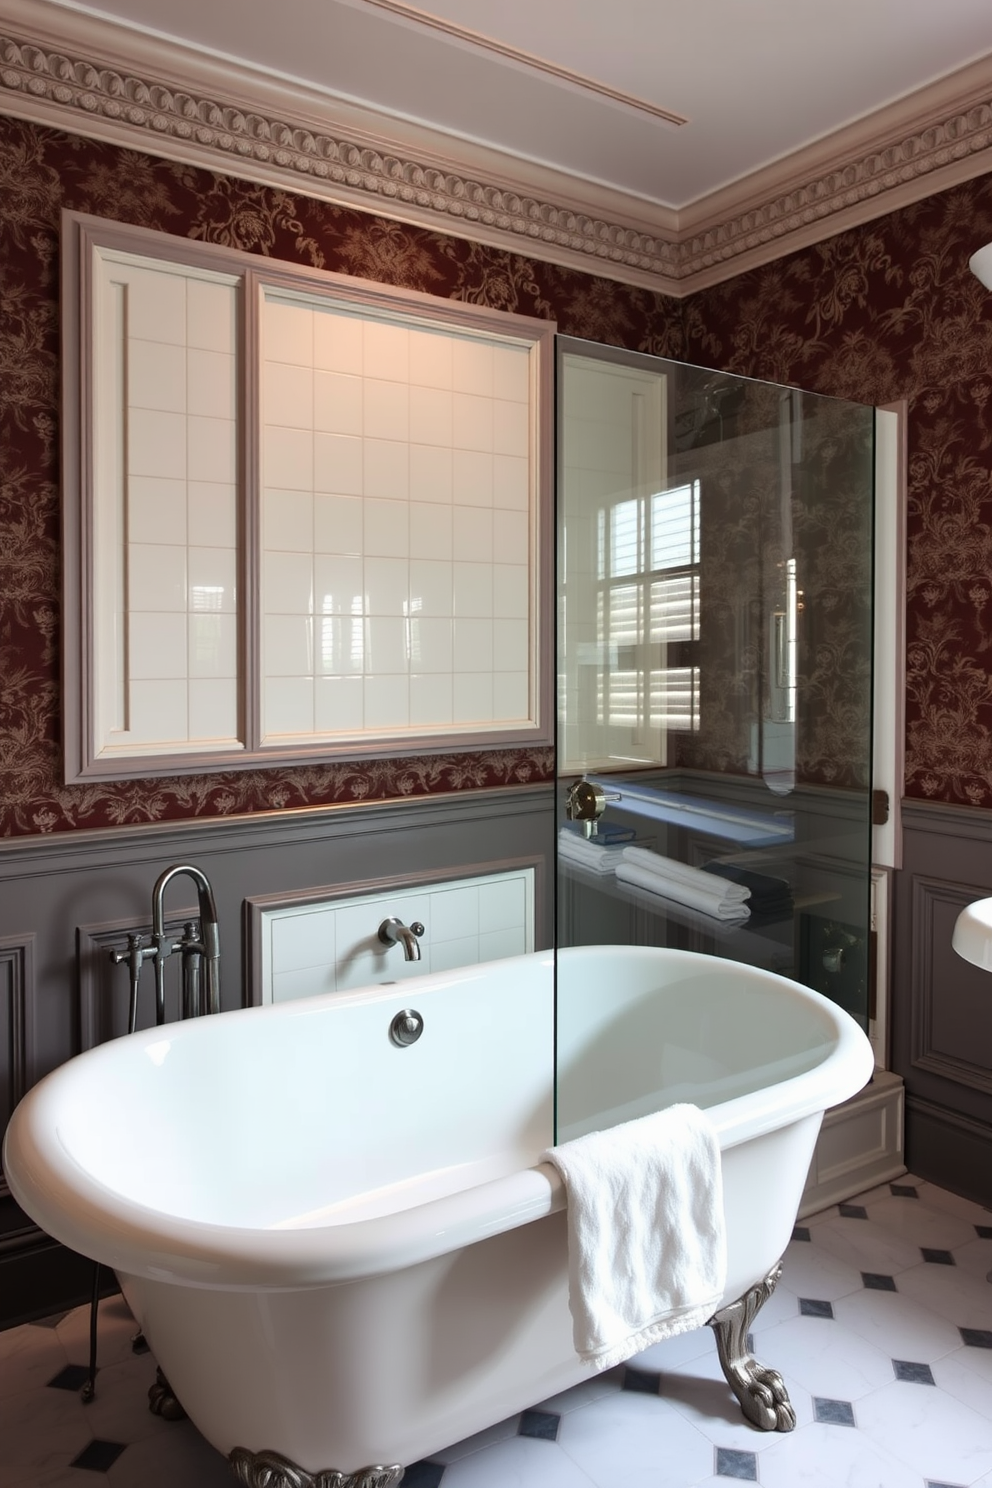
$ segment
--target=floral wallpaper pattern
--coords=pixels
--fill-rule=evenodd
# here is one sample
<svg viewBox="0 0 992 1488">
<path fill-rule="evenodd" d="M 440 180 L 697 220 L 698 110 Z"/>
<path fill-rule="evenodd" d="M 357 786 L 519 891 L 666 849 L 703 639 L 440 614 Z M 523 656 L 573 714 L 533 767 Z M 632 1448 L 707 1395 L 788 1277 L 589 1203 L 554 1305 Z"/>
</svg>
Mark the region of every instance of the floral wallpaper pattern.
<svg viewBox="0 0 992 1488">
<path fill-rule="evenodd" d="M 908 405 L 907 710 L 906 795 L 916 798 L 992 809 L 992 296 L 966 268 L 969 255 L 992 238 L 992 176 L 986 175 L 692 297 L 684 306 L 687 359 L 866 403 L 883 404 L 905 399 Z"/>
<path fill-rule="evenodd" d="M 58 484 L 58 240 L 60 211 L 66 207 L 283 259 L 557 321 L 560 332 L 869 403 L 909 400 L 909 532 L 907 794 L 923 798 L 992 808 L 992 298 L 966 270 L 967 256 L 992 236 L 992 177 L 978 179 L 681 301 L 517 255 L 13 120 L 0 117 L 0 836 L 438 793 L 552 779 L 552 750 L 502 750 L 66 787 L 61 784 L 59 650 L 60 600 Z M 819 674 L 820 720 L 800 742 L 800 763 L 809 776 L 829 780 L 864 721 L 844 717 L 837 656 Z M 814 522 L 823 582 L 843 595 L 843 552 L 831 550 L 830 524 L 821 509 Z M 709 767 L 740 768 L 730 725 L 725 739 Z"/>
<path fill-rule="evenodd" d="M 60 214 L 63 207 L 304 264 L 557 321 L 566 334 L 679 354 L 682 317 L 677 303 L 659 295 L 243 181 L 239 181 L 0 117 L 0 835 L 16 835 L 448 792 L 552 779 L 554 763 L 551 749 L 495 750 L 76 786 L 61 784 L 59 650 L 60 613 L 58 419 L 60 389 L 58 304 Z"/>
</svg>

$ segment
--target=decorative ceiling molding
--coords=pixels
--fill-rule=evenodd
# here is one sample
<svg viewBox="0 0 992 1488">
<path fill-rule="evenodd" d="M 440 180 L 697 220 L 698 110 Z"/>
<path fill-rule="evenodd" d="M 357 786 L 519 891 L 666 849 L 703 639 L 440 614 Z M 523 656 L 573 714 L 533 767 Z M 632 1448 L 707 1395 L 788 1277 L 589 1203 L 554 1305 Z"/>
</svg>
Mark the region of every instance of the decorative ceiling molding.
<svg viewBox="0 0 992 1488">
<path fill-rule="evenodd" d="M 401 126 L 319 93 L 266 79 L 262 74 L 60 9 L 60 36 L 73 29 L 72 46 L 24 22 L 45 8 L 7 0 L 2 9 L 17 12 L 17 32 L 0 18 L 0 111 L 38 123 L 368 211 L 681 297 L 992 169 L 992 99 L 987 66 L 978 65 L 679 212 L 414 127 L 404 142 L 392 136 Z M 120 54 L 125 44 L 138 62 Z"/>
<path fill-rule="evenodd" d="M 599 80 L 574 71 L 536 55 L 516 48 L 481 33 L 462 26 L 401 0 L 362 0 L 366 3 L 405 20 L 436 31 L 450 38 L 493 53 L 503 58 L 590 92 L 679 128 L 689 122 L 686 116 L 611 87 Z"/>
</svg>

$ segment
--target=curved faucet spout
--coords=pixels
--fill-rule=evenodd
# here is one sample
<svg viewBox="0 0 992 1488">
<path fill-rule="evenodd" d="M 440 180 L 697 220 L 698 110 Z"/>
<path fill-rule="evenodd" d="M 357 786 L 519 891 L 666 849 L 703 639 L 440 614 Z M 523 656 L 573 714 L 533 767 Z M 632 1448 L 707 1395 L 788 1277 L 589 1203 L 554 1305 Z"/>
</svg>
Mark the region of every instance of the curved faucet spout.
<svg viewBox="0 0 992 1488">
<path fill-rule="evenodd" d="M 202 955 L 204 963 L 205 1012 L 211 1013 L 220 1012 L 220 957 L 219 926 L 214 895 L 209 881 L 202 871 L 192 865 L 176 864 L 164 871 L 154 886 L 152 900 L 152 941 L 155 948 L 156 1000 L 156 1021 L 159 1025 L 165 1021 L 164 961 L 179 946 L 173 945 L 165 929 L 164 893 L 169 883 L 178 876 L 187 876 L 197 888 L 200 929 L 200 943 L 185 942 L 182 948 L 187 952 L 195 950 Z"/>
<path fill-rule="evenodd" d="M 405 960 L 418 962 L 421 958 L 421 948 L 419 942 L 419 936 L 423 935 L 425 928 L 421 922 L 414 922 L 409 927 L 396 917 L 389 917 L 382 922 L 378 929 L 378 938 L 381 943 L 387 946 L 399 943 L 403 945 Z"/>
</svg>

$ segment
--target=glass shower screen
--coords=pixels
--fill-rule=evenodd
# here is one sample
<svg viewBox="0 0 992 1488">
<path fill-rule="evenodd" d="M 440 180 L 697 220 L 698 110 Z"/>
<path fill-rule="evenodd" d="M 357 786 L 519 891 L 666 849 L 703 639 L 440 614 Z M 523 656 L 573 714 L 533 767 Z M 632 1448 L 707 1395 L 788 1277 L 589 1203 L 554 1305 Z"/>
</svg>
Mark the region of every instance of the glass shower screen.
<svg viewBox="0 0 992 1488">
<path fill-rule="evenodd" d="M 871 961 L 869 936 L 872 638 L 873 408 L 567 338 L 558 338 L 558 945 L 659 945 L 699 951 L 780 972 L 823 992 L 868 1027 Z"/>
</svg>

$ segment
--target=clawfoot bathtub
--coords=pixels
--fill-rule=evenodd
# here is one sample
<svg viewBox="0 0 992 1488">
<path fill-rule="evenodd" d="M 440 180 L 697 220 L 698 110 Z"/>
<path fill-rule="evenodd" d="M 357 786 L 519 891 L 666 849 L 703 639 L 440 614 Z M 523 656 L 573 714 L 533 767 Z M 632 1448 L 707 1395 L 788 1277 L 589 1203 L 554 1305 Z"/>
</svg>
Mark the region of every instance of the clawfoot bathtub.
<svg viewBox="0 0 992 1488">
<path fill-rule="evenodd" d="M 794 1422 L 784 1385 L 746 1351 L 747 1326 L 772 1286 L 792 1228 L 823 1110 L 854 1094 L 871 1075 L 871 1047 L 853 1020 L 817 994 L 773 974 L 682 951 L 599 946 L 564 952 L 537 954 L 386 986 L 166 1025 L 99 1046 L 52 1072 L 21 1101 L 7 1132 L 4 1167 L 16 1200 L 50 1235 L 113 1268 L 171 1388 L 197 1426 L 247 1484 L 372 1488 L 400 1482 L 404 1466 L 574 1384 L 589 1373 L 573 1352 L 568 1304 L 564 1197 L 554 1170 L 538 1160 L 553 1139 L 555 1002 L 558 996 L 558 1141 L 683 1100 L 707 1108 L 720 1136 L 728 1243 L 727 1290 L 713 1324 L 727 1379 L 755 1426 L 786 1431 Z"/>
</svg>

